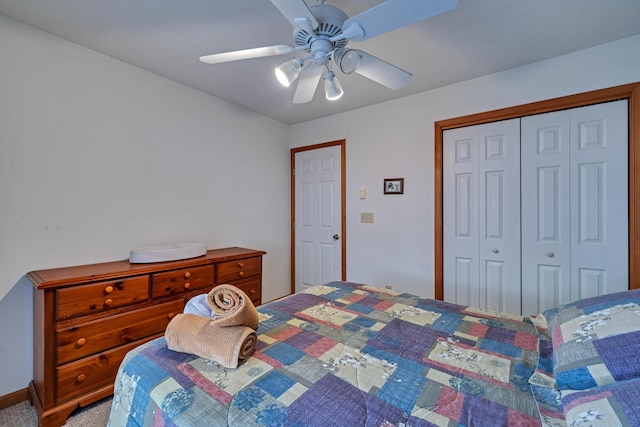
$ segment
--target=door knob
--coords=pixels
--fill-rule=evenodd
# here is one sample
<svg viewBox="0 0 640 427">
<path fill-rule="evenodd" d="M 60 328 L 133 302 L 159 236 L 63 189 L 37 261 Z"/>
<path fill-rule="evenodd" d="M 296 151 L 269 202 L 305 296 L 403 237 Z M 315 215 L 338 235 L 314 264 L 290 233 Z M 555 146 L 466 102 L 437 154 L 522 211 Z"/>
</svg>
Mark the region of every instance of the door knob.
<svg viewBox="0 0 640 427">
<path fill-rule="evenodd" d="M 340 237 L 339 234 L 334 234 L 333 237 L 334 240 L 339 240 Z"/>
</svg>

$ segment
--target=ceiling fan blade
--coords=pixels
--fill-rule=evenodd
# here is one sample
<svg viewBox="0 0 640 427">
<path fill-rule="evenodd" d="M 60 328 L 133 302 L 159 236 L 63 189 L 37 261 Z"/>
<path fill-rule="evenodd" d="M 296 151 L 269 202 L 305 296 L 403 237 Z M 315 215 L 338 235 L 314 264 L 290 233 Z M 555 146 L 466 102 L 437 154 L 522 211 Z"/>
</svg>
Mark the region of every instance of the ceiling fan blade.
<svg viewBox="0 0 640 427">
<path fill-rule="evenodd" d="M 296 19 L 307 18 L 313 30 L 318 29 L 318 22 L 304 1 L 305 0 L 270 0 L 274 5 L 287 20 L 295 27 L 300 27 L 299 22 L 301 21 L 296 22 Z"/>
<path fill-rule="evenodd" d="M 343 32 L 347 34 L 357 34 L 348 39 L 355 41 L 362 41 L 393 30 L 406 26 L 425 19 L 454 9 L 457 5 L 458 0 L 387 0 L 387 1 L 350 18 L 345 21 L 343 25 Z M 363 31 L 364 35 L 357 35 Z M 353 26 L 351 30 L 349 28 Z"/>
<path fill-rule="evenodd" d="M 355 72 L 393 90 L 397 90 L 408 84 L 412 77 L 412 74 L 401 69 L 387 62 L 365 52 L 356 49 L 361 58 L 360 62 Z"/>
<path fill-rule="evenodd" d="M 312 100 L 324 69 L 323 66 L 312 62 L 310 66 L 303 68 L 299 78 L 294 97 L 292 102 L 295 104 L 300 104 L 308 102 Z"/>
<path fill-rule="evenodd" d="M 201 56 L 199 60 L 208 64 L 214 64 L 261 57 L 280 55 L 290 53 L 296 50 L 294 47 L 286 45 L 274 45 L 265 47 L 253 48 L 235 51 L 209 55 Z"/>
</svg>

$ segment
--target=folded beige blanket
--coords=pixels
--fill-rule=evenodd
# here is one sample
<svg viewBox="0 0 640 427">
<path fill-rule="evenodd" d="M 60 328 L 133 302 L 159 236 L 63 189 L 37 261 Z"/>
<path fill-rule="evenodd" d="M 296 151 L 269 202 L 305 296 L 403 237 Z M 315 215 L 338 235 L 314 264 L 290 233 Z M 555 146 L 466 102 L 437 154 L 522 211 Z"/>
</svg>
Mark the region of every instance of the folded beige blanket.
<svg viewBox="0 0 640 427">
<path fill-rule="evenodd" d="M 249 357 L 254 351 L 257 341 L 256 332 L 252 328 L 245 326 L 219 326 L 212 319 L 192 314 L 177 314 L 169 323 L 165 332 L 165 337 L 169 349 L 171 350 L 193 354 L 203 358 L 215 361 L 228 368 L 237 368 L 239 360 L 243 360 Z"/>
<path fill-rule="evenodd" d="M 217 326 L 233 326 L 242 325 L 256 330 L 259 322 L 259 315 L 254 305 L 251 300 L 241 289 L 229 284 L 222 284 L 214 287 L 208 294 L 207 301 L 212 311 L 212 317 Z"/>
</svg>

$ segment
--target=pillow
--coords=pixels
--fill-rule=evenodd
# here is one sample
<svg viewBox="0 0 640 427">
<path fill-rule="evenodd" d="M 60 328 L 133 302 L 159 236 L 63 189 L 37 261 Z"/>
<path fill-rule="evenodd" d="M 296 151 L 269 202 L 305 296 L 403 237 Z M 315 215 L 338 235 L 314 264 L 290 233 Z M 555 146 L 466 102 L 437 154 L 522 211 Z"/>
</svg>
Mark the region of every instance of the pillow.
<svg viewBox="0 0 640 427">
<path fill-rule="evenodd" d="M 552 338 L 553 358 L 553 370 L 557 387 L 562 390 L 568 389 L 582 390 L 623 380 L 640 377 L 640 360 L 637 356 L 640 352 L 640 290 L 634 290 L 605 295 L 572 302 L 544 312 L 548 325 L 548 331 Z"/>
<path fill-rule="evenodd" d="M 604 386 L 585 391 L 563 391 L 561 400 L 567 426 L 640 426 L 640 420 L 640 383 L 640 379 L 634 379 Z"/>
</svg>

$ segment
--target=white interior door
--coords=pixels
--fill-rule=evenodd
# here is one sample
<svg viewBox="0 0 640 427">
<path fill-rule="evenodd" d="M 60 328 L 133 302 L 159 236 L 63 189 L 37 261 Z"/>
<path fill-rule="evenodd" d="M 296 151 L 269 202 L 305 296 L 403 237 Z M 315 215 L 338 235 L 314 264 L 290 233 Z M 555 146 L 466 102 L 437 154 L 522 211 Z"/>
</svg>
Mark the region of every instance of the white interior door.
<svg viewBox="0 0 640 427">
<path fill-rule="evenodd" d="M 444 132 L 443 160 L 443 203 L 444 299 L 449 302 L 520 314 L 521 295 L 520 280 L 520 160 L 519 119 L 513 119 L 499 122 L 456 129 Z"/>
<path fill-rule="evenodd" d="M 522 174 L 522 193 L 528 196 L 522 198 L 522 258 L 523 314 L 532 315 L 570 300 L 571 290 L 571 253 L 570 249 L 571 233 L 570 219 L 571 191 L 570 153 L 571 149 L 570 114 L 569 110 L 548 113 L 522 118 L 521 166 Z"/>
<path fill-rule="evenodd" d="M 521 310 L 521 293 L 520 278 L 521 274 L 520 233 L 520 119 L 512 119 L 479 126 L 479 218 L 480 239 L 479 243 L 480 271 L 481 307 L 491 310 L 520 314 Z"/>
<path fill-rule="evenodd" d="M 479 276 L 479 254 L 478 185 L 478 134 L 477 125 L 445 131 L 443 135 L 443 243 L 444 279 L 443 288 L 445 301 L 465 305 L 480 306 Z"/>
<path fill-rule="evenodd" d="M 522 188 L 523 196 L 522 209 L 523 220 L 522 243 L 523 260 L 522 273 L 524 314 L 535 314 L 559 304 L 582 298 L 628 289 L 628 135 L 627 100 L 531 116 L 522 119 Z"/>
<path fill-rule="evenodd" d="M 295 152 L 295 228 L 295 291 L 299 292 L 308 287 L 342 279 L 342 244 L 341 239 L 342 219 L 342 169 L 341 146 L 337 145 L 317 149 Z"/>
<path fill-rule="evenodd" d="M 628 289 L 628 102 L 625 100 L 589 106 L 571 110 L 572 142 L 571 160 L 572 168 L 571 191 L 572 195 L 571 218 L 572 235 L 571 256 L 571 300 L 580 299 Z"/>
</svg>

